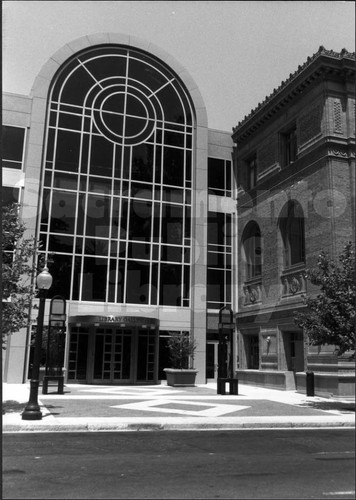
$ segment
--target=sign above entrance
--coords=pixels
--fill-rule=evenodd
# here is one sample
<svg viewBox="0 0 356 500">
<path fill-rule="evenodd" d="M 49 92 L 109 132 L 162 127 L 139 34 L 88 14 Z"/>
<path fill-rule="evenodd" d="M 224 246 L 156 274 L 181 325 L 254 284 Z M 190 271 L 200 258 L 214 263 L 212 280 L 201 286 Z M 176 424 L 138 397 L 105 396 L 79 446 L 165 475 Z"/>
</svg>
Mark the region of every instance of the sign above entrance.
<svg viewBox="0 0 356 500">
<path fill-rule="evenodd" d="M 70 324 L 78 324 L 76 323 L 85 324 L 109 324 L 114 324 L 112 323 L 128 326 L 159 326 L 159 320 L 155 318 L 144 317 L 134 316 L 101 316 L 87 315 L 85 316 L 72 316 L 68 319 Z"/>
</svg>

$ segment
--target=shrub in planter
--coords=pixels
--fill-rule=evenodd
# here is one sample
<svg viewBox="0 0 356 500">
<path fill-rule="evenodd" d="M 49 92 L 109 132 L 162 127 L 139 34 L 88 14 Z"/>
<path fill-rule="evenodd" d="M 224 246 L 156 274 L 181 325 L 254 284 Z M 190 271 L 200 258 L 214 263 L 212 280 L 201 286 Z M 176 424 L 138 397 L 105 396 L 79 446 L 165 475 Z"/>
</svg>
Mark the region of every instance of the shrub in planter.
<svg viewBox="0 0 356 500">
<path fill-rule="evenodd" d="M 196 349 L 196 341 L 187 335 L 177 332 L 171 332 L 167 344 L 169 353 L 169 357 L 171 364 L 171 368 L 164 369 L 167 377 L 167 384 L 173 386 L 190 386 L 195 385 L 195 379 L 197 371 L 193 368 L 194 360 L 194 353 Z"/>
</svg>

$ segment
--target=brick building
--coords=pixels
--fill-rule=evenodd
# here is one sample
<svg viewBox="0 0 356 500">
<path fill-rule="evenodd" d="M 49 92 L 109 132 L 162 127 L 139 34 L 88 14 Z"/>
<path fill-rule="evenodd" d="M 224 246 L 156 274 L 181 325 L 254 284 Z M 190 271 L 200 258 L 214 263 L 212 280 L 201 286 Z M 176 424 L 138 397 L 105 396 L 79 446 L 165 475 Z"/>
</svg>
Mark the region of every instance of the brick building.
<svg viewBox="0 0 356 500">
<path fill-rule="evenodd" d="M 242 382 L 300 390 L 305 390 L 305 370 L 315 371 L 315 393 L 343 395 L 354 392 L 354 364 L 347 361 L 348 357 L 338 358 L 332 346 L 319 348 L 307 346 L 302 332 L 293 322 L 293 311 L 302 308 L 302 293 L 314 291 L 305 280 L 303 270 L 314 265 L 322 248 L 334 258 L 347 242 L 355 240 L 355 55 L 344 50 L 338 53 L 321 48 L 315 54 L 234 128 L 232 137 L 236 145 L 234 154 L 237 174 L 238 248 L 239 261 L 238 270 L 239 291 L 237 320 L 238 340 L 238 377 Z"/>
</svg>

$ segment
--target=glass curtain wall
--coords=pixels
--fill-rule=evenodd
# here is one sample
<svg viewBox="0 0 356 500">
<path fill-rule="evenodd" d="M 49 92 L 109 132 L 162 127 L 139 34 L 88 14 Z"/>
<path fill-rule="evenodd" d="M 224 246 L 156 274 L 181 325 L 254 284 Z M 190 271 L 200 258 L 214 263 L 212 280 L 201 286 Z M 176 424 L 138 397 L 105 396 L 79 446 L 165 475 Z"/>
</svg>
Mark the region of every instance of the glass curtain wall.
<svg viewBox="0 0 356 500">
<path fill-rule="evenodd" d="M 209 212 L 208 217 L 208 255 L 207 278 L 207 301 L 209 309 L 219 309 L 224 306 L 232 306 L 232 225 L 233 223 L 231 214 L 221 213 Z"/>
<path fill-rule="evenodd" d="M 71 59 L 56 77 L 49 96 L 40 231 L 43 252 L 48 254 L 55 252 L 51 269 L 54 279 L 51 295 L 59 294 L 71 300 L 189 307 L 190 301 L 191 219 L 193 147 L 195 122 L 192 106 L 186 90 L 170 69 L 144 52 L 123 47 L 109 46 L 85 51 Z"/>
<path fill-rule="evenodd" d="M 231 291 L 232 283 L 232 226 L 233 222 L 231 214 L 223 213 L 210 212 L 208 214 L 208 247 L 207 286 L 207 301 L 209 309 L 219 309 L 224 306 L 231 306 L 232 295 Z M 223 196 L 230 197 L 232 193 L 232 161 L 220 158 L 208 157 L 208 184 L 209 194 L 221 197 Z"/>
</svg>

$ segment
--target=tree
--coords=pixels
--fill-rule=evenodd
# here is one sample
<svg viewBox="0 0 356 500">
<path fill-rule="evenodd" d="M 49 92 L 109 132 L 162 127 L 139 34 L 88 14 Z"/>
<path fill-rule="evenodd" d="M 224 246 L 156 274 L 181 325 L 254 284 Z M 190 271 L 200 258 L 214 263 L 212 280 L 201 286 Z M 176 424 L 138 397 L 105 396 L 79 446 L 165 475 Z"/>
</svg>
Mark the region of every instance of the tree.
<svg viewBox="0 0 356 500">
<path fill-rule="evenodd" d="M 352 243 L 348 242 L 339 256 L 338 263 L 333 260 L 324 252 L 319 255 L 316 268 L 306 270 L 306 277 L 312 284 L 320 286 L 320 292 L 316 297 L 304 296 L 304 303 L 306 307 L 302 312 L 295 312 L 294 319 L 295 323 L 305 331 L 312 345 L 333 345 L 338 348 L 340 354 L 355 349 L 355 301 L 356 297 L 355 266 L 355 252 L 352 248 Z"/>
<path fill-rule="evenodd" d="M 30 307 L 33 294 L 33 278 L 36 273 L 35 258 L 38 247 L 34 238 L 24 238 L 24 234 L 26 229 L 25 224 L 20 220 L 19 213 L 19 204 L 15 203 L 3 207 L 2 212 L 2 346 L 5 350 L 8 336 L 24 327 L 28 325 L 30 318 Z"/>
</svg>

